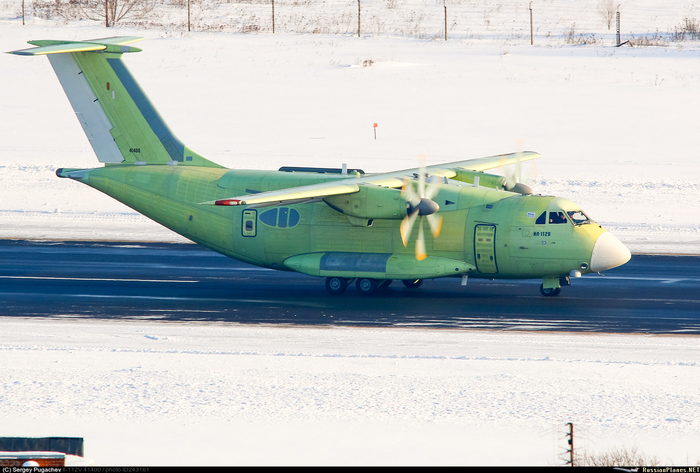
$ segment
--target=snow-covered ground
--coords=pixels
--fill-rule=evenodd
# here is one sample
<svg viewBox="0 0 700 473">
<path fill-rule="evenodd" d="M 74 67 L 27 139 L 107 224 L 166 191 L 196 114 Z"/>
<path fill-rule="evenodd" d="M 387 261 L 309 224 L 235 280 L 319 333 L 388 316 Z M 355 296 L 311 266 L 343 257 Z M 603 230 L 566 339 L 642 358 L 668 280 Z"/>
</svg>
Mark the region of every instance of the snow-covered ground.
<svg viewBox="0 0 700 473">
<path fill-rule="evenodd" d="M 575 422 L 577 446 L 592 452 L 633 445 L 664 463 L 697 465 L 700 461 L 700 355 L 696 337 L 482 332 L 435 330 L 273 327 L 66 320 L 21 320 L 4 318 L 0 322 L 0 435 L 74 435 L 86 438 L 86 453 L 99 464 L 563 464 L 565 422 Z M 430 164 L 515 151 L 519 143 L 544 155 L 531 171 L 535 192 L 569 197 L 637 252 L 700 253 L 700 159 L 697 114 L 700 104 L 700 48 L 696 42 L 672 43 L 665 47 L 613 48 L 608 41 L 586 46 L 551 40 L 529 46 L 529 36 L 507 34 L 509 17 L 486 25 L 497 33 L 475 32 L 447 42 L 410 35 L 231 34 L 115 28 L 107 31 L 94 22 L 48 21 L 31 18 L 26 27 L 0 2 L 0 51 L 20 50 L 31 39 L 85 39 L 116 35 L 144 35 L 143 52 L 127 56 L 127 64 L 175 133 L 189 146 L 206 157 L 230 167 L 274 169 L 284 165 L 355 167 L 378 172 L 411 167 L 424 152 Z M 0 55 L 0 238 L 86 239 L 179 241 L 183 240 L 92 189 L 54 176 L 57 167 L 91 167 L 98 164 L 46 58 Z M 663 15 L 685 9 L 682 2 L 642 2 L 650 13 L 636 17 L 635 31 L 650 33 L 677 23 Z M 380 124 L 374 140 L 372 123 Z"/>
<path fill-rule="evenodd" d="M 126 62 L 178 137 L 201 154 L 228 167 L 275 169 L 283 165 L 339 166 L 344 162 L 372 173 L 415 166 L 419 155 L 425 153 L 430 164 L 515 151 L 519 143 L 544 155 L 530 171 L 535 192 L 569 197 L 626 243 L 633 252 L 700 253 L 700 153 L 698 149 L 696 112 L 700 107 L 700 70 L 697 66 L 700 49 L 693 42 L 666 48 L 616 48 L 608 46 L 535 47 L 487 41 L 428 41 L 399 37 L 191 33 L 102 28 L 80 23 L 71 28 L 47 26 L 38 21 L 26 26 L 6 20 L 0 30 L 0 47 L 6 51 L 25 47 L 29 38 L 83 39 L 113 34 L 146 36 L 142 53 L 128 55 Z M 183 241 L 114 201 L 78 183 L 57 179 L 53 173 L 57 167 L 95 167 L 94 155 L 46 59 L 0 55 L 0 79 L 6 92 L 1 97 L 3 136 L 0 146 L 0 237 L 149 240 Z M 371 125 L 378 122 L 376 141 Z"/>
<path fill-rule="evenodd" d="M 85 437 L 86 455 L 99 465 L 270 464 L 385 464 L 564 465 L 566 422 L 574 422 L 576 449 L 593 453 L 616 447 L 635 447 L 664 464 L 696 465 L 700 462 L 698 413 L 700 406 L 700 348 L 697 337 L 321 327 L 317 328 L 119 321 L 49 320 L 3 319 L 0 343 L 0 435 L 68 435 Z"/>
</svg>

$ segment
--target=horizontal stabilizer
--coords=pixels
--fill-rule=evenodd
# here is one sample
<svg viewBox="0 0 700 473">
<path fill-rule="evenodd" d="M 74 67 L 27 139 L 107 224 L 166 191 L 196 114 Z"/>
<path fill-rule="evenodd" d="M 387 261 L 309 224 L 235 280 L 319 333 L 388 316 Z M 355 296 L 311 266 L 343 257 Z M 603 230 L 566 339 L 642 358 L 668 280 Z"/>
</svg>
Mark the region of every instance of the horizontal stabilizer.
<svg viewBox="0 0 700 473">
<path fill-rule="evenodd" d="M 10 52 L 19 55 L 35 56 L 40 55 L 69 53 L 99 51 L 117 53 L 140 52 L 141 49 L 132 47 L 126 45 L 144 39 L 140 37 L 114 37 L 95 40 L 85 41 L 42 40 L 29 41 L 28 43 L 38 47 L 14 51 Z"/>
</svg>

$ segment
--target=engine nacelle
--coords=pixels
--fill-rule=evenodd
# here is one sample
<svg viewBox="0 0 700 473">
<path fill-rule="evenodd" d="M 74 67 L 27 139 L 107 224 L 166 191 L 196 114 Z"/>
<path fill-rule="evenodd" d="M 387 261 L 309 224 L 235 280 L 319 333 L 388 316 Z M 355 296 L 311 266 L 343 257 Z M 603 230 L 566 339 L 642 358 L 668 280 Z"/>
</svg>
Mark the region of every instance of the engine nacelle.
<svg viewBox="0 0 700 473">
<path fill-rule="evenodd" d="M 506 178 L 502 176 L 473 171 L 463 170 L 458 170 L 456 175 L 452 179 L 466 183 L 475 184 L 475 179 L 477 179 L 478 185 L 482 187 L 492 188 L 502 190 L 506 188 Z"/>
<path fill-rule="evenodd" d="M 335 210 L 349 216 L 364 219 L 402 219 L 406 217 L 407 213 L 407 202 L 401 195 L 401 190 L 391 188 L 369 185 L 363 185 L 357 193 L 338 195 L 323 197 L 325 203 Z"/>
</svg>

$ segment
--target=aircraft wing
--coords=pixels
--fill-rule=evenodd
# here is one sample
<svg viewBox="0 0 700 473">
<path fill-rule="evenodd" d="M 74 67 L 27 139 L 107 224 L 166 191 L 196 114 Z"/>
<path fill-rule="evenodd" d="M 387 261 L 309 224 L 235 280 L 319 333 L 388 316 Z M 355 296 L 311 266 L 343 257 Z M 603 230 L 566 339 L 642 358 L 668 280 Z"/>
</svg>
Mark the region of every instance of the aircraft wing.
<svg viewBox="0 0 700 473">
<path fill-rule="evenodd" d="M 235 206 L 247 205 L 254 206 L 261 206 L 298 203 L 333 195 L 351 194 L 359 191 L 361 185 L 371 185 L 392 188 L 402 187 L 406 177 L 412 177 L 420 172 L 421 168 L 417 167 L 399 171 L 369 175 L 361 177 L 353 177 L 316 184 L 288 188 L 216 200 L 202 203 L 204 205 Z M 478 172 L 498 167 L 539 158 L 540 154 L 532 152 L 521 152 L 482 158 L 472 159 L 428 166 L 424 170 L 428 175 L 449 178 L 455 177 L 460 170 Z"/>
</svg>

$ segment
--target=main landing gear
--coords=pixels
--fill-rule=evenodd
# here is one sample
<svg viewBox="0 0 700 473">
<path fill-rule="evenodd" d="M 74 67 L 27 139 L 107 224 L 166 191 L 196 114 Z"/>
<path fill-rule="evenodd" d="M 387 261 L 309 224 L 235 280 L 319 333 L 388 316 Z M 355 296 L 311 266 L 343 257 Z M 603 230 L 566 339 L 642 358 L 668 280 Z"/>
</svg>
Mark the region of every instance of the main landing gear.
<svg viewBox="0 0 700 473">
<path fill-rule="evenodd" d="M 391 279 L 357 278 L 348 279 L 340 277 L 327 277 L 325 283 L 326 290 L 331 294 L 341 294 L 345 292 L 349 284 L 355 281 L 357 291 L 361 294 L 366 295 L 371 295 L 378 291 L 386 288 L 392 283 Z M 402 280 L 403 284 L 408 288 L 417 288 L 423 283 L 422 279 L 411 279 L 409 280 Z"/>
<path fill-rule="evenodd" d="M 327 291 L 331 294 L 340 294 L 344 293 L 347 288 L 348 284 L 348 280 L 344 278 L 334 277 L 328 277 L 325 282 L 325 286 Z"/>
</svg>

